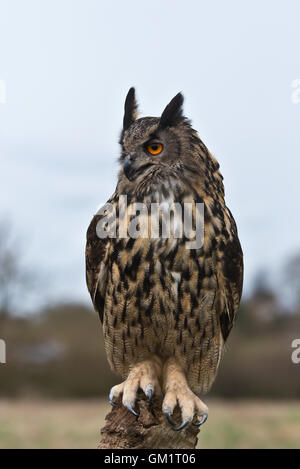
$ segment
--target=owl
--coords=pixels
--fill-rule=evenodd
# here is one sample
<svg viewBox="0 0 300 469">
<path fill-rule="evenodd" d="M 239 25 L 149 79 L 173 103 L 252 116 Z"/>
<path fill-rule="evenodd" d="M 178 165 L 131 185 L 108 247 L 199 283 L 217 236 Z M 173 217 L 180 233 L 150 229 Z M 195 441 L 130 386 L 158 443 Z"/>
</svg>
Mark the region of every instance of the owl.
<svg viewBox="0 0 300 469">
<path fill-rule="evenodd" d="M 234 219 L 225 203 L 223 180 L 217 161 L 204 144 L 183 113 L 183 96 L 180 92 L 170 102 L 159 117 L 138 117 L 135 91 L 132 87 L 127 94 L 120 143 L 121 147 L 120 168 L 116 190 L 107 203 L 94 215 L 87 232 L 86 257 L 86 276 L 89 293 L 103 325 L 105 349 L 111 369 L 121 376 L 123 381 L 112 388 L 109 397 L 112 406 L 121 395 L 122 402 L 134 415 L 138 415 L 135 408 L 138 390 L 142 390 L 150 401 L 155 393 L 163 393 L 162 411 L 175 430 L 181 430 L 191 423 L 198 426 L 207 421 L 208 409 L 200 397 L 209 390 L 215 378 L 226 341 L 235 321 L 242 292 L 243 274 L 243 256 Z M 181 422 L 177 425 L 172 416 L 176 405 L 180 408 Z"/>
</svg>

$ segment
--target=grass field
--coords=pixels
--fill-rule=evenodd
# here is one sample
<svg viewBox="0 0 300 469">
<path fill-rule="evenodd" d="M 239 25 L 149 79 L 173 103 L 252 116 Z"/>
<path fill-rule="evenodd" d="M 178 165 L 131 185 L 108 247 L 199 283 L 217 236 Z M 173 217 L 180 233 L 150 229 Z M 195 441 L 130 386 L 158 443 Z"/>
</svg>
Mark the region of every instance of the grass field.
<svg viewBox="0 0 300 469">
<path fill-rule="evenodd" d="M 103 424 L 105 415 L 110 408 L 106 401 L 29 401 L 25 400 L 17 401 L 0 400 L 0 448 L 96 448 L 100 429 Z M 210 416 L 202 430 L 199 439 L 199 448 L 300 448 L 300 402 L 242 401 L 235 402 L 229 401 L 207 400 L 210 410 Z"/>
</svg>

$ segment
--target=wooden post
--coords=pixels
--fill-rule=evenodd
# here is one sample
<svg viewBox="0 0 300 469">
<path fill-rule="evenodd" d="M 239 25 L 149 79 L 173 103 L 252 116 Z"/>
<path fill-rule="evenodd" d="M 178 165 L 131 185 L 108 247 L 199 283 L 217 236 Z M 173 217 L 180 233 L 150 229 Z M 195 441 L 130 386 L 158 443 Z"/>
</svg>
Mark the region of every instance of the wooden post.
<svg viewBox="0 0 300 469">
<path fill-rule="evenodd" d="M 120 401 L 117 404 L 106 417 L 106 425 L 102 428 L 99 449 L 195 449 L 197 444 L 199 428 L 191 425 L 180 431 L 175 431 L 167 421 L 162 412 L 162 402 L 158 397 L 154 397 L 151 406 L 145 396 L 140 394 L 135 408 L 139 414 L 138 419 L 133 415 L 122 405 Z M 179 423 L 180 421 L 180 413 L 179 409 L 175 409 L 174 416 L 174 420 Z"/>
</svg>

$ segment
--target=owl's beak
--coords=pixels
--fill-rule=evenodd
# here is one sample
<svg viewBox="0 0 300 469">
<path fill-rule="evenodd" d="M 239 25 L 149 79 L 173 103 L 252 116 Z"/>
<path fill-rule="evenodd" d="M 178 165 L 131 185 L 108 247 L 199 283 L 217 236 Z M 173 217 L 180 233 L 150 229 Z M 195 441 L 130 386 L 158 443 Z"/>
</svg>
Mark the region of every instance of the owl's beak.
<svg viewBox="0 0 300 469">
<path fill-rule="evenodd" d="M 132 162 L 129 154 L 125 158 L 123 165 L 123 168 L 125 176 L 131 181 L 134 179 L 134 171 L 132 171 Z"/>
<path fill-rule="evenodd" d="M 141 159 L 134 157 L 136 156 L 127 155 L 124 160 L 123 167 L 124 173 L 128 180 L 131 181 L 135 180 L 138 176 L 140 176 L 144 173 L 146 169 L 152 166 L 152 163 L 148 161 L 145 159 Z"/>
</svg>

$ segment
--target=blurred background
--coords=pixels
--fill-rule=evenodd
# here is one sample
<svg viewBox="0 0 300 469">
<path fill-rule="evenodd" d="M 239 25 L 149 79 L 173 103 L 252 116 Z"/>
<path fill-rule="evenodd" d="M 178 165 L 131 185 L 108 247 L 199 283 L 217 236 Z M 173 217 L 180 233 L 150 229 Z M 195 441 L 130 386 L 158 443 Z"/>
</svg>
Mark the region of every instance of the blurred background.
<svg viewBox="0 0 300 469">
<path fill-rule="evenodd" d="M 104 417 L 109 408 L 106 397 L 111 386 L 120 380 L 111 373 L 106 361 L 99 319 L 92 309 L 85 285 L 84 254 L 86 229 L 97 208 L 109 198 L 115 189 L 119 153 L 118 140 L 122 122 L 124 99 L 130 86 L 135 86 L 143 115 L 159 115 L 172 97 L 180 90 L 185 94 L 185 114 L 191 119 L 201 138 L 219 161 L 225 182 L 226 200 L 236 219 L 245 258 L 245 288 L 238 321 L 230 337 L 217 379 L 206 401 L 211 409 L 210 418 L 201 432 L 199 446 L 203 448 L 293 448 L 300 447 L 300 364 L 292 362 L 292 342 L 300 337 L 300 220 L 298 216 L 300 155 L 300 92 L 299 29 L 300 5 L 297 0 L 277 1 L 169 1 L 160 2 L 81 0 L 0 0 L 0 121 L 1 195 L 0 202 L 0 338 L 6 342 L 6 364 L 0 364 L 0 448 L 63 448 L 96 447 Z"/>
</svg>

